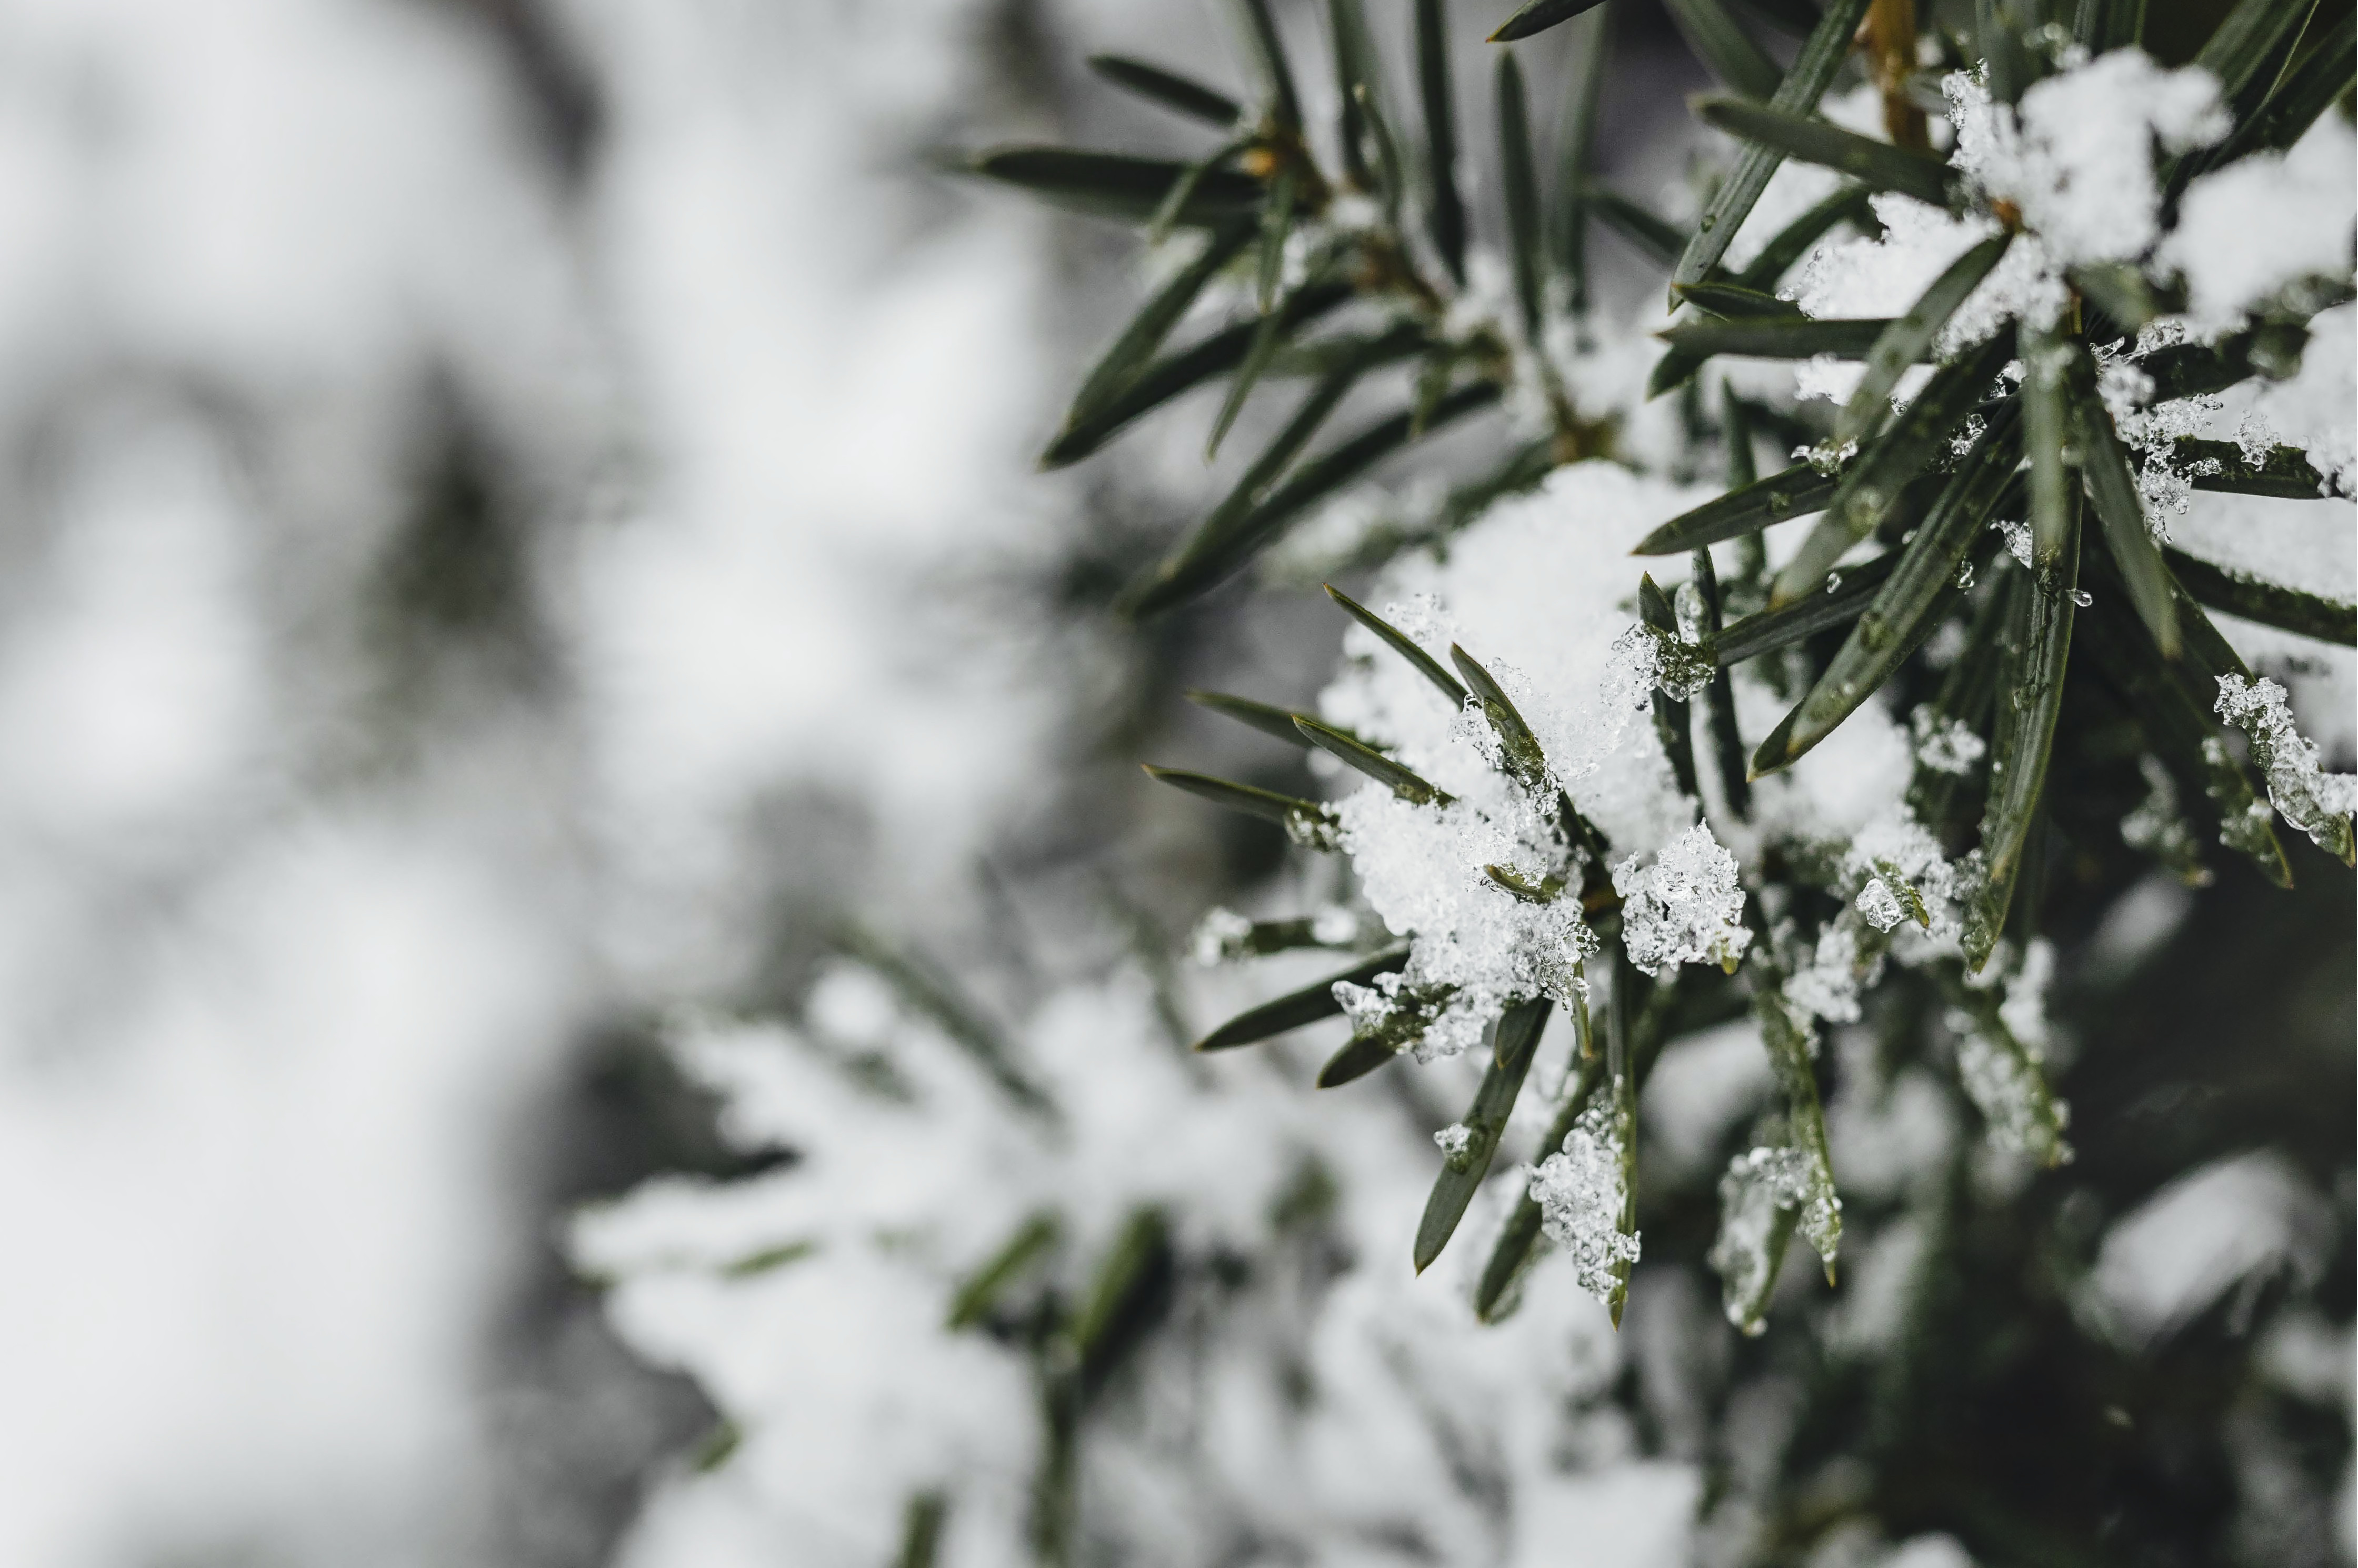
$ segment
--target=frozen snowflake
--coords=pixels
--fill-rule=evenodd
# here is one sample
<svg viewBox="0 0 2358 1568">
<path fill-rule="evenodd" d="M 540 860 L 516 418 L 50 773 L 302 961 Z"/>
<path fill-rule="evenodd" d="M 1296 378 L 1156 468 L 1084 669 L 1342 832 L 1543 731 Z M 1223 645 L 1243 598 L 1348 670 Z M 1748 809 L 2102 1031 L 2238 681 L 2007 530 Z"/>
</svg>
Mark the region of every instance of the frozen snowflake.
<svg viewBox="0 0 2358 1568">
<path fill-rule="evenodd" d="M 1855 438 L 1837 442 L 1830 438 L 1817 445 L 1796 446 L 1789 455 L 1793 460 L 1806 463 L 1822 475 L 1831 476 L 1836 473 L 1857 454 L 1859 445 Z"/>
<path fill-rule="evenodd" d="M 1703 595 L 1695 581 L 1688 580 L 1679 585 L 1673 600 L 1679 636 L 1682 642 L 1691 645 L 1700 643 L 1708 610 Z"/>
<path fill-rule="evenodd" d="M 2021 565 L 2028 568 L 2032 564 L 2033 543 L 2028 521 L 1994 518 L 1991 525 L 2000 532 L 2008 553 Z"/>
<path fill-rule="evenodd" d="M 1451 1169 L 1461 1169 L 1472 1148 L 1474 1136 L 1473 1130 L 1462 1123 L 1455 1123 L 1434 1131 L 1433 1140 Z"/>
<path fill-rule="evenodd" d="M 1607 1303 L 1618 1285 L 1616 1265 L 1634 1264 L 1640 1256 L 1639 1237 L 1620 1229 L 1627 1195 L 1624 1174 L 1625 1151 L 1611 1106 L 1611 1096 L 1601 1095 L 1575 1121 L 1560 1152 L 1552 1154 L 1531 1173 L 1529 1191 L 1541 1205 L 1544 1232 L 1568 1252 L 1581 1287 Z"/>
<path fill-rule="evenodd" d="M 1613 870 L 1614 886 L 1623 898 L 1623 936 L 1632 963 L 1642 970 L 1664 972 L 1682 963 L 1716 963 L 1732 973 L 1752 937 L 1742 923 L 1745 898 L 1734 857 L 1715 840 L 1707 825 L 1699 823 L 1662 849 L 1652 866 L 1641 869 L 1635 855 Z"/>
</svg>

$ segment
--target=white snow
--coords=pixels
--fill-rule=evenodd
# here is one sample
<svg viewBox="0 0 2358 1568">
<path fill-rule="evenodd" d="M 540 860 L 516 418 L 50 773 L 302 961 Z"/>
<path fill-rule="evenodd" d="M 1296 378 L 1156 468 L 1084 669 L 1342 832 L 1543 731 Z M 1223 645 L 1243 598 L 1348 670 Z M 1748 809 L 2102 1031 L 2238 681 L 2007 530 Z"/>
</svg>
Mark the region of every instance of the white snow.
<svg viewBox="0 0 2358 1568">
<path fill-rule="evenodd" d="M 1635 1263 L 1640 1256 L 1640 1238 L 1619 1229 L 1627 1189 L 1621 1166 L 1626 1152 L 1616 1120 L 1611 1089 L 1604 1089 L 1576 1120 L 1560 1150 L 1549 1154 L 1530 1175 L 1530 1192 L 1541 1205 L 1545 1233 L 1568 1253 L 1580 1287 L 1603 1303 L 1617 1288 L 1616 1266 Z"/>
<path fill-rule="evenodd" d="M 1642 869 L 1633 855 L 1613 870 L 1614 887 L 1623 896 L 1623 937 L 1632 964 L 1641 970 L 1666 972 L 1682 964 L 1714 964 L 1733 972 L 1753 935 L 1741 921 L 1745 900 L 1734 857 L 1719 845 L 1706 824 L 1699 823 L 1662 848 L 1652 864 Z"/>
<path fill-rule="evenodd" d="M 2246 312 L 2304 277 L 2350 278 L 2353 214 L 2358 208 L 2358 134 L 2336 113 L 2327 113 L 2288 153 L 2256 153 L 2193 179 L 2181 200 L 2180 224 L 2159 247 L 2156 261 L 2183 276 L 2192 319 L 2204 336 L 2238 327 Z"/>
<path fill-rule="evenodd" d="M 2082 1304 L 2113 1336 L 2129 1347 L 2141 1349 L 2168 1338 L 2254 1272 L 2304 1254 L 2303 1238 L 2325 1221 L 2320 1200 L 2281 1156 L 2264 1151 L 2212 1162 L 2171 1182 L 2108 1229 Z"/>
<path fill-rule="evenodd" d="M 2214 78 L 2197 67 L 2164 70 L 2140 50 L 2130 47 L 2105 54 L 2033 83 L 2014 112 L 1993 103 L 1981 81 L 1953 73 L 1943 81 L 1958 138 L 1953 162 L 1989 200 L 2012 202 L 2059 267 L 2087 262 L 2136 259 L 2151 248 L 2158 235 L 2159 193 L 2153 178 L 2155 148 L 2172 155 L 2216 143 L 2230 128 Z"/>
</svg>

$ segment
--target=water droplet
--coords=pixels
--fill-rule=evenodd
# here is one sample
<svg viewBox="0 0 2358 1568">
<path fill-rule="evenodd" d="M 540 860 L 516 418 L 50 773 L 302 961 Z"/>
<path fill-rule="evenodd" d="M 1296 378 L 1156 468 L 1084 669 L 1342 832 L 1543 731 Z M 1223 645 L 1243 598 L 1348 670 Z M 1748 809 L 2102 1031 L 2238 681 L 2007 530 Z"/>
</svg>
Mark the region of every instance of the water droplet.
<svg viewBox="0 0 2358 1568">
<path fill-rule="evenodd" d="M 1839 589 L 1842 580 L 1841 574 L 1837 572 L 1829 572 L 1825 580 L 1825 589 L 1830 593 Z"/>
<path fill-rule="evenodd" d="M 2085 589 L 2075 589 L 2071 596 L 2076 606 L 2082 608 L 2088 607 L 2093 601 L 2093 595 Z"/>
</svg>

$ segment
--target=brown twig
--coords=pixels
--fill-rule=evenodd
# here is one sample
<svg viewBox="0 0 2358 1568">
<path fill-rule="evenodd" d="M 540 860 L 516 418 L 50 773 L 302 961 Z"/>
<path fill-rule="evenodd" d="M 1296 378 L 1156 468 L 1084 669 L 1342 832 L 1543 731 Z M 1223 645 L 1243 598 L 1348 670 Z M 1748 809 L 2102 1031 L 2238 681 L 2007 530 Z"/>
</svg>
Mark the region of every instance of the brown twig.
<svg viewBox="0 0 2358 1568">
<path fill-rule="evenodd" d="M 1873 0 L 1859 33 L 1858 46 L 1868 57 L 1870 71 L 1881 92 L 1886 130 L 1894 145 L 1917 152 L 1931 152 L 1926 114 L 1908 97 L 1907 85 L 1917 66 L 1918 32 L 1915 0 Z"/>
</svg>

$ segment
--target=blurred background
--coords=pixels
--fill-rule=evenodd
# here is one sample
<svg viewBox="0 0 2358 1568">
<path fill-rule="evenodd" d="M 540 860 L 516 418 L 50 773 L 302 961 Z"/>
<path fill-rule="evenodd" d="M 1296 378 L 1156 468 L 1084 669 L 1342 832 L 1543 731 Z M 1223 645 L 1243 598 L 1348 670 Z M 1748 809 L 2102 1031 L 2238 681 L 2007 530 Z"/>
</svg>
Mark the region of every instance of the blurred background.
<svg viewBox="0 0 2358 1568">
<path fill-rule="evenodd" d="M 1274 864 L 1275 841 L 1146 796 L 1130 764 L 1152 744 L 1234 774 L 1249 744 L 1173 708 L 1183 684 L 1304 697 L 1333 662 L 1335 626 L 1237 593 L 1138 638 L 1100 606 L 1216 487 L 1186 431 L 1149 431 L 1116 461 L 1049 476 L 1030 470 L 1076 371 L 1122 320 L 1146 263 L 1127 238 L 944 176 L 938 153 L 1011 138 L 1152 146 L 1162 131 L 1085 77 L 1084 53 L 1119 49 L 1238 79 L 1219 8 L 1087 0 L 8 0 L 0 6 L 0 1563 L 65 1568 L 607 1563 L 647 1493 L 713 1425 L 701 1394 L 622 1349 L 557 1246 L 568 1213 L 656 1173 L 744 1168 L 653 1043 L 653 1021 L 684 1001 L 754 1008 L 793 999 L 849 917 L 990 974 L 1011 926 L 1052 954 L 1102 940 L 1104 909 L 1159 908 L 1164 931 Z M 1676 209 L 1688 150 L 1682 94 L 1703 77 L 1651 7 L 1626 16 L 1605 160 L 1619 187 Z M 2301 1022 L 2330 1091 L 2349 1102 L 2348 884 L 2321 881 L 2298 928 L 2318 951 Z"/>
</svg>

